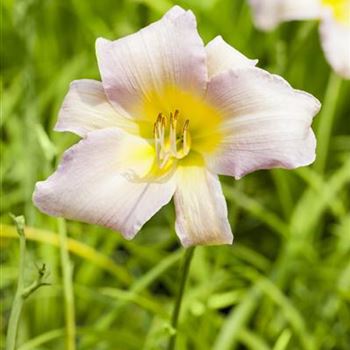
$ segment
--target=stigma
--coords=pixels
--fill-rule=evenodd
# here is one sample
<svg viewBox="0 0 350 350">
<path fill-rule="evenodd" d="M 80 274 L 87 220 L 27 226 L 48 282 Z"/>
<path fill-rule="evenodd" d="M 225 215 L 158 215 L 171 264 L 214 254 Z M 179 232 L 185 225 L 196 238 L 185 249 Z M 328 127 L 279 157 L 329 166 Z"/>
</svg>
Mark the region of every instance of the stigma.
<svg viewBox="0 0 350 350">
<path fill-rule="evenodd" d="M 162 113 L 159 113 L 155 123 L 153 131 L 155 146 L 157 162 L 160 168 L 162 168 L 171 160 L 184 158 L 190 152 L 191 144 L 191 139 L 189 131 L 189 121 L 187 118 L 182 124 L 179 115 L 179 111 L 175 109 L 175 113 L 170 113 L 168 117 Z"/>
</svg>

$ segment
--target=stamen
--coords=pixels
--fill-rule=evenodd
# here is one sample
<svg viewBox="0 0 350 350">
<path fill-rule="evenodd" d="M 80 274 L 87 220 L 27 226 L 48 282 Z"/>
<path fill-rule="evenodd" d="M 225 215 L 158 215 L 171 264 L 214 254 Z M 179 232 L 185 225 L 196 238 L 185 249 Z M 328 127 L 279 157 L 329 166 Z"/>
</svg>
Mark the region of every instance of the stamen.
<svg viewBox="0 0 350 350">
<path fill-rule="evenodd" d="M 162 128 L 164 128 L 165 130 L 166 124 L 166 117 L 162 116 L 161 121 Z"/>
<path fill-rule="evenodd" d="M 189 132 L 189 120 L 186 120 L 183 127 L 183 151 L 184 155 L 187 155 L 189 153 L 190 149 L 190 141 L 191 143 Z"/>
<path fill-rule="evenodd" d="M 155 142 L 155 146 L 157 159 L 161 158 L 160 157 L 161 147 L 160 141 L 160 138 L 158 126 L 157 120 L 154 124 L 153 133 Z"/>
<path fill-rule="evenodd" d="M 165 130 L 165 123 L 164 119 L 165 119 L 162 115 L 162 113 L 159 113 L 156 121 L 154 125 L 154 136 L 155 142 L 156 154 L 158 161 L 163 157 L 162 153 L 164 152 L 164 142 L 165 134 L 164 136 Z"/>
<path fill-rule="evenodd" d="M 183 128 L 183 132 L 185 132 L 186 129 L 187 131 L 189 124 L 189 120 L 187 119 L 184 124 Z"/>
<path fill-rule="evenodd" d="M 176 135 L 177 119 L 177 115 L 175 110 L 175 114 L 170 113 L 170 129 L 169 133 L 170 143 L 170 150 L 173 155 L 176 156 L 177 152 L 176 139 Z"/>
<path fill-rule="evenodd" d="M 165 144 L 165 117 L 161 116 L 163 115 L 161 113 L 158 121 L 158 125 L 160 142 L 162 150 L 164 150 Z"/>
<path fill-rule="evenodd" d="M 156 155 L 159 167 L 162 168 L 167 164 L 172 157 L 177 159 L 181 159 L 187 155 L 190 151 L 191 144 L 191 140 L 189 130 L 189 120 L 186 120 L 183 126 L 182 135 L 177 135 L 177 128 L 179 112 L 177 109 L 175 112 L 169 114 L 169 121 L 166 116 L 163 116 L 161 112 L 158 115 L 155 123 L 154 124 L 153 132 L 155 145 Z M 177 143 L 182 141 L 182 149 L 178 151 Z M 169 130 L 168 139 L 166 139 L 166 129 L 169 124 Z"/>
<path fill-rule="evenodd" d="M 167 163 L 170 158 L 170 154 L 168 153 L 166 153 L 164 158 L 161 161 L 161 162 L 158 161 L 160 169 L 162 169 Z"/>
</svg>

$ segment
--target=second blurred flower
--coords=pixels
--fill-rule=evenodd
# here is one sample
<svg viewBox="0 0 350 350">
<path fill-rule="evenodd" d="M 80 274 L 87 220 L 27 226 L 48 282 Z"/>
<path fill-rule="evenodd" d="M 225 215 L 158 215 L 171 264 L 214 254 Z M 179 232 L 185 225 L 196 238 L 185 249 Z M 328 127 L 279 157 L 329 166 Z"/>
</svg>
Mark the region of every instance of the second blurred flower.
<svg viewBox="0 0 350 350">
<path fill-rule="evenodd" d="M 320 32 L 321 44 L 328 62 L 336 73 L 345 78 L 350 79 L 350 0 L 249 0 L 252 7 L 255 25 L 262 30 L 271 30 L 277 26 L 281 22 L 294 20 L 315 19 L 320 19 Z"/>
</svg>

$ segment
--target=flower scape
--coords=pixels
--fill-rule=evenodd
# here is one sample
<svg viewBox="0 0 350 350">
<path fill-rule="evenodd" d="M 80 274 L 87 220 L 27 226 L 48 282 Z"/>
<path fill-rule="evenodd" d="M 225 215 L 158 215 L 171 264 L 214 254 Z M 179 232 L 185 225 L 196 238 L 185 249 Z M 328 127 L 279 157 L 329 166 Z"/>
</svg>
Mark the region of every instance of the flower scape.
<svg viewBox="0 0 350 350">
<path fill-rule="evenodd" d="M 77 80 L 72 83 L 61 108 L 55 130 L 73 132 L 82 138 L 80 142 L 66 151 L 56 172 L 45 181 L 37 183 L 33 197 L 35 205 L 44 213 L 104 226 L 120 232 L 127 239 L 131 239 L 150 218 L 174 197 L 176 213 L 175 231 L 184 246 L 230 244 L 233 238 L 227 215 L 227 208 L 218 175 L 228 175 L 238 179 L 253 171 L 278 167 L 289 169 L 307 165 L 314 161 L 316 141 L 311 126 L 312 120 L 321 107 L 319 101 L 308 93 L 294 89 L 282 78 L 256 67 L 257 61 L 249 59 L 228 44 L 219 35 L 205 46 L 197 31 L 196 19 L 192 12 L 175 6 L 166 13 L 163 18 L 135 33 L 115 41 L 99 38 L 96 42 L 96 52 L 102 82 L 94 80 Z"/>
<path fill-rule="evenodd" d="M 350 79 L 350 0 L 304 0 L 300 1 L 292 0 L 249 0 L 252 8 L 256 26 L 260 29 L 266 31 L 274 29 L 280 22 L 295 20 L 320 19 L 320 29 L 321 44 L 327 60 L 335 72 L 344 78 Z"/>
</svg>

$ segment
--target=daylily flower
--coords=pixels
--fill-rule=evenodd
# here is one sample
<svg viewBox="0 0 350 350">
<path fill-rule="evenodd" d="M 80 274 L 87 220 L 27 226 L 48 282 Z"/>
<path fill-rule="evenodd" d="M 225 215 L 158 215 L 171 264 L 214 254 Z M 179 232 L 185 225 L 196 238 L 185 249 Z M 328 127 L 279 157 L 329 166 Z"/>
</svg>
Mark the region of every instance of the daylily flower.
<svg viewBox="0 0 350 350">
<path fill-rule="evenodd" d="M 262 30 L 270 30 L 276 27 L 280 23 L 285 21 L 311 19 L 320 19 L 320 33 L 321 43 L 326 57 L 329 63 L 335 72 L 344 78 L 350 79 L 350 0 L 253 0 L 249 0 L 253 11 L 255 25 Z"/>
<path fill-rule="evenodd" d="M 313 163 L 315 156 L 315 136 L 310 127 L 313 116 L 319 111 L 320 103 L 312 95 L 294 89 L 282 78 L 255 67 L 257 61 L 249 59 L 227 44 L 221 37 L 217 37 L 205 47 L 196 29 L 196 21 L 192 12 L 175 6 L 160 20 L 134 34 L 115 41 L 98 38 L 96 44 L 97 56 L 102 82 L 91 80 L 79 80 L 72 83 L 59 114 L 56 130 L 74 132 L 83 138 L 80 142 L 65 152 L 62 162 L 57 171 L 45 181 L 37 184 L 34 196 L 35 205 L 45 213 L 105 226 L 121 232 L 126 239 L 131 239 L 152 216 L 174 196 L 176 212 L 176 232 L 184 246 L 196 245 L 231 244 L 233 238 L 227 215 L 227 208 L 217 174 L 231 175 L 237 179 L 252 171 L 277 167 L 293 168 Z"/>
</svg>

